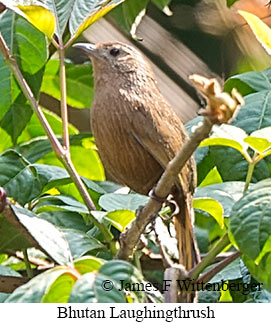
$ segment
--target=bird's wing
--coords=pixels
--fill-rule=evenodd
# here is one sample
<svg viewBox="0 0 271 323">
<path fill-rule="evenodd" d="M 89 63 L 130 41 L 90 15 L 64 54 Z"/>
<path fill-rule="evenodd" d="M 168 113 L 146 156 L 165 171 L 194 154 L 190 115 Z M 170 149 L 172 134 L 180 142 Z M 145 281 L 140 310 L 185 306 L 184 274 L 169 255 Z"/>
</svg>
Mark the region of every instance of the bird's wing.
<svg viewBox="0 0 271 323">
<path fill-rule="evenodd" d="M 184 127 L 182 123 L 170 106 L 164 101 L 159 100 L 159 107 L 155 105 L 155 100 L 152 104 L 151 109 L 140 108 L 140 106 L 133 112 L 134 116 L 131 121 L 131 132 L 140 145 L 141 145 L 153 156 L 164 170 L 171 159 L 172 160 L 181 148 L 186 137 Z M 187 175 L 180 174 L 179 178 L 183 190 L 185 191 L 189 190 L 188 186 L 192 184 L 187 182 Z M 190 163 L 185 167 L 190 167 Z"/>
</svg>

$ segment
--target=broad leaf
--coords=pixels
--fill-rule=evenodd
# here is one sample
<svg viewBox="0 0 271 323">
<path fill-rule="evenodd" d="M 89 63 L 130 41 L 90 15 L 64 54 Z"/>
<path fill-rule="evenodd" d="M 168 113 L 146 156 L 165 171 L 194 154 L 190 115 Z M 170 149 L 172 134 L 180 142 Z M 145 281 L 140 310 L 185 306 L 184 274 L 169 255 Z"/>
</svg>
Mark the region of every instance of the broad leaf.
<svg viewBox="0 0 271 323">
<path fill-rule="evenodd" d="M 271 29 L 259 18 L 253 14 L 245 11 L 239 10 L 238 12 L 246 21 L 250 27 L 254 34 L 257 39 L 267 52 L 270 56 L 271 52 Z"/>
<path fill-rule="evenodd" d="M 24 19 L 16 15 L 11 11 L 7 11 L 0 17 L 0 26 L 1 32 L 7 44 L 15 58 L 26 80 L 35 96 L 38 97 L 40 87 L 41 83 L 44 65 L 47 59 L 47 43 L 44 35 Z M 26 99 L 22 94 L 9 69 L 3 58 L 0 52 L 0 92 L 1 96 L 0 109 L 0 125 L 11 137 L 14 144 L 18 137 L 31 117 L 32 111 L 26 103 Z"/>
<path fill-rule="evenodd" d="M 49 222 L 45 220 L 39 218 L 33 213 L 23 208 L 12 206 L 12 210 L 13 209 L 19 222 L 29 233 L 41 248 L 55 261 L 59 264 L 66 264 L 70 263 L 72 259 L 71 254 L 68 243 L 65 238 L 63 233 L 56 227 Z"/>
<path fill-rule="evenodd" d="M 144 206 L 147 202 L 149 199 L 148 197 L 143 195 L 137 194 L 124 194 L 108 193 L 110 194 L 105 194 L 99 198 L 99 204 L 103 209 L 107 211 L 122 210 L 129 210 L 136 211 L 140 206 Z"/>
<path fill-rule="evenodd" d="M 54 16 L 51 11 L 46 8 L 42 2 L 35 0 L 3 0 L 2 3 L 8 8 L 12 10 L 26 19 L 34 26 L 50 38 L 53 36 L 55 29 L 55 20 Z"/>
<path fill-rule="evenodd" d="M 250 189 L 246 193 L 233 207 L 230 217 L 229 227 L 234 240 L 244 255 L 245 255 L 254 261 L 259 256 L 266 242 L 271 234 L 271 214 L 270 210 L 271 200 L 271 179 L 266 179 L 256 184 Z"/>
<path fill-rule="evenodd" d="M 61 275 L 66 272 L 66 268 L 60 266 L 47 271 L 37 276 L 32 279 L 27 283 L 18 288 L 6 299 L 5 303 L 37 303 L 41 302 L 44 294 L 51 284 Z"/>
<path fill-rule="evenodd" d="M 221 204 L 217 201 L 213 199 L 207 198 L 203 198 L 199 199 L 194 199 L 193 202 L 193 206 L 195 209 L 199 209 L 209 213 L 212 217 L 213 216 L 218 223 L 221 229 L 224 227 L 223 210 L 223 208 Z"/>
<path fill-rule="evenodd" d="M 106 214 L 104 218 L 105 220 L 111 224 L 117 229 L 121 232 L 123 232 L 126 228 L 129 223 L 135 219 L 135 213 L 134 211 L 126 210 L 116 210 L 118 211 L 113 211 Z"/>
<path fill-rule="evenodd" d="M 71 106 L 77 108 L 88 108 L 90 107 L 93 95 L 93 86 L 92 69 L 90 64 L 86 65 L 76 65 L 65 63 L 66 69 L 67 95 L 67 103 Z M 49 60 L 46 65 L 41 90 L 43 92 L 50 95 L 59 100 L 61 100 L 60 80 L 59 73 L 59 60 Z"/>
</svg>

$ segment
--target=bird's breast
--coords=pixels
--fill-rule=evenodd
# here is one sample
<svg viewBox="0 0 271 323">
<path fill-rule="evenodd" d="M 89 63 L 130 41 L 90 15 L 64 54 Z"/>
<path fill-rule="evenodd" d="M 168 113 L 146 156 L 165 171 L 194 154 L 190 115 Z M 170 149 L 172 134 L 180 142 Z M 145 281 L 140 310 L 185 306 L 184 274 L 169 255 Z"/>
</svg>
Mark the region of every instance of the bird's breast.
<svg viewBox="0 0 271 323">
<path fill-rule="evenodd" d="M 141 113 L 140 122 L 142 127 L 151 126 L 152 123 L 147 120 L 142 122 L 142 114 L 139 110 L 144 108 L 144 102 L 141 101 L 136 91 L 132 91 L 122 86 L 118 90 L 118 92 L 107 92 L 103 91 L 103 97 L 96 90 L 91 112 L 91 121 L 92 129 L 98 149 L 100 157 L 106 169 L 117 181 L 128 186 L 135 191 L 141 193 L 145 194 L 150 190 L 162 173 L 162 168 L 149 152 L 144 148 L 134 135 L 131 127 L 133 122 L 136 122 L 139 111 Z"/>
</svg>

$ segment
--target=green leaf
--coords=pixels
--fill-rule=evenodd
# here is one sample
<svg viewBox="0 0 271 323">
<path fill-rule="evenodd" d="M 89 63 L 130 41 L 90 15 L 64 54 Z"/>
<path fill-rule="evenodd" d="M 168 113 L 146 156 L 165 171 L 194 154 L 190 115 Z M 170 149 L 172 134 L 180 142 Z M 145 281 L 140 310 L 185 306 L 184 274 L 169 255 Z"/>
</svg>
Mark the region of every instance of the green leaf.
<svg viewBox="0 0 271 323">
<path fill-rule="evenodd" d="M 99 273 L 103 275 L 106 278 L 111 280 L 111 279 L 119 284 L 122 279 L 124 283 L 130 284 L 134 283 L 138 284 L 143 284 L 143 278 L 140 272 L 134 266 L 127 262 L 119 260 L 114 260 L 107 262 L 99 268 Z M 138 291 L 131 291 L 131 295 L 135 302 L 143 302 L 145 297 L 144 292 Z M 102 302 L 107 299 L 109 292 L 104 290 L 100 300 Z"/>
<path fill-rule="evenodd" d="M 18 139 L 19 143 L 28 141 L 34 138 L 39 137 L 46 136 L 46 134 L 38 118 L 34 113 L 32 117 L 22 134 Z M 62 135 L 62 122 L 60 117 L 59 117 L 54 113 L 45 109 L 42 109 L 42 111 L 50 125 L 53 131 L 56 135 Z M 69 134 L 72 135 L 78 134 L 78 130 L 73 126 L 69 124 L 68 130 L 69 128 Z"/>
<path fill-rule="evenodd" d="M 7 303 L 37 303 L 41 302 L 44 294 L 51 284 L 61 275 L 66 271 L 65 267 L 56 267 L 45 272 L 35 277 L 25 284 L 16 289 L 5 301 Z"/>
<path fill-rule="evenodd" d="M 242 107 L 234 120 L 232 121 L 232 125 L 242 128 L 246 133 L 250 134 L 254 131 L 270 126 L 271 122 L 271 90 L 263 90 L 256 93 L 250 94 L 245 97 L 245 106 Z"/>
<path fill-rule="evenodd" d="M 242 257 L 252 276 L 258 281 L 263 284 L 263 285 L 270 293 L 271 289 L 271 270 L 270 272 L 271 264 L 271 253 L 268 253 L 261 259 L 260 263 L 257 263 L 248 256 L 247 255 L 243 255 Z"/>
<path fill-rule="evenodd" d="M 202 187 L 214 184 L 222 183 L 223 181 L 216 167 L 215 167 L 213 168 L 212 168 L 200 184 L 200 187 Z"/>
<path fill-rule="evenodd" d="M 103 209 L 107 211 L 124 210 L 129 210 L 136 211 L 140 206 L 144 206 L 148 201 L 149 197 L 143 195 L 137 194 L 127 194 L 129 195 L 124 194 L 108 193 L 110 194 L 105 194 L 99 198 L 99 204 Z"/>
<path fill-rule="evenodd" d="M 196 189 L 195 198 L 201 198 L 199 199 L 206 198 L 210 198 L 216 200 L 222 205 L 224 212 L 224 217 L 228 217 L 230 214 L 232 207 L 235 203 L 237 201 L 242 197 L 244 188 L 244 183 L 242 182 L 226 182 L 219 184 L 215 184 L 203 187 L 199 187 Z"/>
<path fill-rule="evenodd" d="M 271 180 L 267 179 L 256 184 L 250 189 L 245 194 L 233 207 L 230 217 L 229 226 L 231 234 L 235 242 L 243 254 L 253 260 L 257 259 L 261 252 L 266 242 L 271 234 Z"/>
<path fill-rule="evenodd" d="M 105 260 L 96 257 L 90 256 L 86 256 L 73 262 L 76 269 L 82 275 L 83 275 L 90 272 L 97 271 L 105 262 Z"/>
<path fill-rule="evenodd" d="M 62 229 L 62 232 L 64 232 L 64 235 L 69 244 L 73 258 L 73 259 L 77 259 L 82 256 L 91 251 L 104 249 L 105 247 L 100 241 L 81 231 L 73 229 L 69 229 L 65 228 L 67 229 Z"/>
<path fill-rule="evenodd" d="M 104 218 L 104 219 L 112 225 L 121 232 L 122 232 L 126 229 L 127 225 L 131 223 L 135 218 L 135 213 L 134 211 L 126 210 L 116 210 L 118 211 L 113 211 L 106 214 Z"/>
<path fill-rule="evenodd" d="M 59 264 L 67 264 L 72 260 L 71 254 L 68 243 L 65 238 L 63 233 L 56 227 L 49 222 L 45 220 L 38 218 L 35 214 L 28 210 L 14 206 L 12 206 L 17 218 L 20 223 L 29 233 L 35 240 L 42 249 L 55 261 Z"/>
<path fill-rule="evenodd" d="M 101 181 L 105 179 L 105 176 L 103 166 L 99 158 L 98 154 L 96 150 L 92 148 L 88 148 L 77 146 L 71 146 L 71 157 L 74 165 L 77 171 L 80 175 L 88 178 L 91 180 L 97 180 Z"/>
<path fill-rule="evenodd" d="M 0 144 L 0 153 L 1 153 L 8 148 L 10 148 L 12 145 L 11 139 L 10 137 L 5 130 L 0 127 L 0 139 L 1 137 Z"/>
<path fill-rule="evenodd" d="M 41 212 L 43 212 L 47 210 L 60 210 L 73 212 L 84 213 L 90 213 L 85 205 L 81 203 L 71 196 L 58 195 L 52 196 L 54 195 L 46 195 L 48 196 L 44 196 L 39 199 L 38 203 L 35 204 L 35 208 L 34 209 L 37 214 Z M 46 165 L 41 165 L 44 166 Z"/>
<path fill-rule="evenodd" d="M 212 217 L 213 216 L 219 225 L 222 230 L 224 226 L 223 212 L 223 208 L 221 204 L 217 201 L 213 199 L 207 198 L 202 198 L 200 199 L 194 199 L 193 202 L 193 207 L 197 209 L 201 209 L 202 210 L 209 213 Z"/>
<path fill-rule="evenodd" d="M 267 127 L 256 131 L 252 132 L 250 137 L 246 138 L 245 141 L 249 144 L 251 148 L 258 152 L 262 157 L 262 158 L 265 157 L 271 153 L 271 127 Z"/>
<path fill-rule="evenodd" d="M 135 22 L 137 18 L 143 13 L 146 7 L 149 2 L 149 0 L 137 0 L 136 2 L 133 0 L 126 0 L 119 6 L 115 9 L 111 13 L 120 26 L 126 31 L 130 33 L 135 39 L 136 35 L 136 31 L 138 24 L 141 20 L 142 16 L 136 24 Z"/>
<path fill-rule="evenodd" d="M 34 167 L 29 163 L 20 155 L 14 151 L 10 150 L 0 155 L 0 184 L 5 190 L 8 196 L 13 197 L 16 201 L 22 205 L 30 201 L 41 193 L 42 188 L 38 176 Z"/>
<path fill-rule="evenodd" d="M 260 154 L 263 154 L 268 148 L 270 151 L 271 145 L 271 144 L 267 139 L 254 137 L 251 136 L 244 139 L 244 140 L 252 149 Z"/>
<path fill-rule="evenodd" d="M 32 245 L 27 239 L 16 227 L 11 225 L 11 224 L 7 219 L 0 215 L 0 252 L 6 252 L 9 250 L 16 252 L 15 251 L 24 249 L 32 247 Z"/>
<path fill-rule="evenodd" d="M 249 72 L 244 73 L 235 75 L 229 78 L 225 83 L 224 87 L 225 91 L 230 92 L 234 88 L 235 88 L 244 96 L 254 92 L 258 92 L 267 90 L 271 91 L 271 69 L 269 68 L 265 70 L 260 72 L 257 71 Z"/>
<path fill-rule="evenodd" d="M 48 55 L 46 39 L 44 35 L 25 20 L 10 11 L 8 11 L 1 15 L 0 24 L 1 32 L 12 53 L 15 57 L 20 69 L 36 98 L 38 97 L 40 87 L 43 73 L 43 69 Z M 1 97 L 0 108 L 0 124 L 11 136 L 14 144 L 26 125 L 32 113 L 30 107 L 26 104 L 26 100 L 14 79 L 8 67 L 3 58 L 0 52 L 0 93 Z"/>
<path fill-rule="evenodd" d="M 225 267 L 211 279 L 208 283 L 214 284 L 212 283 L 220 283 L 223 281 L 228 281 L 235 280 L 239 278 L 242 278 L 242 274 L 240 268 L 240 259 L 237 259 L 235 260 Z M 203 271 L 206 272 L 208 271 L 217 265 L 210 265 L 212 266 L 209 266 Z"/>
<path fill-rule="evenodd" d="M 87 28 L 97 20 L 103 16 L 119 4 L 125 0 L 90 0 L 92 1 L 86 0 L 76 1 L 72 0 L 72 10 L 70 10 L 69 28 L 72 39 L 78 36 Z"/>
<path fill-rule="evenodd" d="M 50 38 L 53 36 L 55 29 L 55 22 L 54 15 L 46 8 L 42 2 L 35 0 L 3 0 L 2 3 L 8 8 L 12 10 L 26 19 L 34 26 Z"/>
<path fill-rule="evenodd" d="M 69 296 L 70 293 L 76 281 L 76 278 L 68 272 L 66 272 L 56 278 L 44 295 L 42 299 L 42 303 L 67 303 Z"/>
<path fill-rule="evenodd" d="M 74 65 L 69 63 L 65 63 L 66 70 L 67 98 L 67 103 L 71 106 L 77 108 L 89 108 L 91 104 L 93 96 L 93 87 L 92 66 L 91 64 L 83 65 Z M 54 60 L 52 59 L 47 62 L 42 83 L 41 90 L 43 92 L 50 95 L 59 100 L 61 100 L 60 80 L 59 73 L 59 60 Z"/>
<path fill-rule="evenodd" d="M 112 289 L 110 291 L 106 291 L 103 289 L 103 285 L 108 279 L 108 277 L 100 274 L 96 275 L 93 273 L 87 273 L 80 278 L 76 283 L 74 287 L 71 292 L 69 300 L 70 303 L 98 303 L 96 302 L 103 303 L 122 303 L 126 302 L 124 294 L 118 290 L 118 284 L 112 280 L 109 281 L 114 284 Z"/>
<path fill-rule="evenodd" d="M 248 163 L 243 156 L 239 152 L 234 149 L 228 147 L 218 146 L 210 147 L 210 154 L 224 182 L 229 181 L 245 181 L 247 176 L 248 168 Z M 265 160 L 261 160 L 255 166 L 252 178 L 252 182 L 256 182 L 264 179 L 270 177 L 270 173 L 268 164 Z"/>
<path fill-rule="evenodd" d="M 30 119 L 33 113 L 31 107 L 27 104 L 23 104 L 13 103 L 3 118 L 0 123 L 1 128 L 2 128 L 9 134 L 11 138 L 13 143 L 16 143 L 17 139 L 20 135 L 26 126 Z"/>
<path fill-rule="evenodd" d="M 213 129 L 211 137 L 206 139 L 201 142 L 200 147 L 209 146 L 213 146 L 218 145 L 227 146 L 235 149 L 239 151 L 245 158 L 249 158 L 247 151 L 247 145 L 244 141 L 244 140 L 247 136 L 247 134 L 241 129 L 240 128 L 225 124 L 218 127 L 213 127 Z"/>
</svg>

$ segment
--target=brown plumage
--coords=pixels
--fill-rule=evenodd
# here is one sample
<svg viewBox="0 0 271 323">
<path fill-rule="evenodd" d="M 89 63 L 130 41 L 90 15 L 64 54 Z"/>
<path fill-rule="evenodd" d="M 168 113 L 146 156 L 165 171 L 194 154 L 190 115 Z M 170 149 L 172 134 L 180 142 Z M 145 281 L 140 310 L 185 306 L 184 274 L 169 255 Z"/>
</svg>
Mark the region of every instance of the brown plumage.
<svg viewBox="0 0 271 323">
<path fill-rule="evenodd" d="M 91 109 L 91 124 L 101 160 L 109 174 L 119 182 L 128 186 L 138 193 L 147 194 L 156 183 L 168 163 L 181 148 L 184 141 L 187 137 L 183 124 L 161 94 L 149 63 L 138 51 L 128 45 L 116 42 L 111 43 L 87 44 L 76 44 L 75 47 L 84 49 L 89 55 L 93 63 L 94 71 L 95 93 Z M 191 223 L 192 207 L 192 197 L 195 185 L 196 171 L 194 160 L 192 157 L 182 171 L 176 184 L 172 191 L 175 199 L 179 206 L 180 211 L 176 218 L 175 224 L 179 248 L 180 262 L 189 270 L 198 260 L 197 248 L 194 242 L 194 237 Z"/>
</svg>

